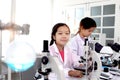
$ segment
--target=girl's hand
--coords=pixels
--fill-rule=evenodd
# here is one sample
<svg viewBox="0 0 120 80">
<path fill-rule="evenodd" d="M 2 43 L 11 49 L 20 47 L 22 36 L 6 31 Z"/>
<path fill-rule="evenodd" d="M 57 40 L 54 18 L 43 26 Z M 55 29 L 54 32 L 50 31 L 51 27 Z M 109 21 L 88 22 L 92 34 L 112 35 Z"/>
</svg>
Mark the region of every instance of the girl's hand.
<svg viewBox="0 0 120 80">
<path fill-rule="evenodd" d="M 82 63 L 80 63 L 79 67 L 84 67 L 84 64 Z"/>
<path fill-rule="evenodd" d="M 68 72 L 69 76 L 74 77 L 80 78 L 84 76 L 83 75 L 81 71 L 75 70 L 71 70 Z"/>
</svg>

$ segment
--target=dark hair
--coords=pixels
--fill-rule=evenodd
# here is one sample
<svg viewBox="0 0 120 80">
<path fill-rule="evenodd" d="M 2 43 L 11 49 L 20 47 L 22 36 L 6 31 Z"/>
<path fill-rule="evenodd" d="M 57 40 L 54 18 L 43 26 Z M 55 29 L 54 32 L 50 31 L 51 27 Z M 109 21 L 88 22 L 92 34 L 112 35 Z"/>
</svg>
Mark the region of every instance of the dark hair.
<svg viewBox="0 0 120 80">
<path fill-rule="evenodd" d="M 67 24 L 63 23 L 57 23 L 57 25 L 56 23 L 52 29 L 51 38 L 50 45 L 52 45 L 53 44 L 55 40 L 53 39 L 53 35 L 55 35 L 59 27 L 64 26 L 66 26 L 69 30 L 70 33 L 70 29 Z"/>
<path fill-rule="evenodd" d="M 97 26 L 95 20 L 93 20 L 93 19 L 89 17 L 87 17 L 83 18 L 80 22 L 80 23 L 79 27 L 80 25 L 79 30 L 77 33 L 79 33 L 81 25 L 84 29 L 90 29 L 92 27 L 96 27 Z"/>
</svg>

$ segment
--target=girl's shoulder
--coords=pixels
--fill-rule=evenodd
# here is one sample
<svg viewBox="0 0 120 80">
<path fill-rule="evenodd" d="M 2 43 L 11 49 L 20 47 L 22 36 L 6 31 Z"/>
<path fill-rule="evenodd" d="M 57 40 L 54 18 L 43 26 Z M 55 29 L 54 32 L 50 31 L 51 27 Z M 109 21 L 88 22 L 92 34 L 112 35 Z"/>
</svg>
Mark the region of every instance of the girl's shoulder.
<svg viewBox="0 0 120 80">
<path fill-rule="evenodd" d="M 49 47 L 49 52 L 53 54 L 58 53 L 59 53 L 59 52 L 55 44 L 54 44 L 50 46 Z"/>
<path fill-rule="evenodd" d="M 71 38 L 68 42 L 69 45 L 73 47 L 75 45 L 79 42 L 79 38 L 78 37 L 80 36 L 76 35 L 75 36 Z"/>
<path fill-rule="evenodd" d="M 66 44 L 65 49 L 66 50 L 69 52 L 72 52 L 72 49 L 70 44 Z"/>
<path fill-rule="evenodd" d="M 78 33 L 77 35 L 76 35 L 70 39 L 72 40 L 70 41 L 75 41 L 80 40 L 80 37 Z"/>
</svg>

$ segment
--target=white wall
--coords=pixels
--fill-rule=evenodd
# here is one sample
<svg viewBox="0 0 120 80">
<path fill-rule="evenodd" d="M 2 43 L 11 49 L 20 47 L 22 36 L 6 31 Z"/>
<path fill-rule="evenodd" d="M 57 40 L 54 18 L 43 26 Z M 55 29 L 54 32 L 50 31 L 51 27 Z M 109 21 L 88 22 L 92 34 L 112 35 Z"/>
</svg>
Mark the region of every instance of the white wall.
<svg viewBox="0 0 120 80">
<path fill-rule="evenodd" d="M 24 24 L 30 24 L 30 33 L 26 38 L 30 43 L 31 44 L 32 44 L 37 53 L 40 53 L 43 49 L 43 40 L 50 40 L 52 25 L 53 27 L 52 22 L 52 1 L 54 0 L 41 0 L 43 1 L 39 0 L 16 0 L 15 10 L 14 13 L 15 19 L 15 23 L 22 26 Z M 0 14 L 0 18 L 4 24 L 5 23 L 10 22 L 11 12 L 11 6 L 10 6 L 7 5 L 8 2 L 9 4 L 10 5 L 11 5 L 11 2 L 10 1 L 13 1 L 11 0 L 9 0 L 9 2 L 7 0 L 0 0 L 0 4 L 3 4 L 1 5 L 0 6 L 0 8 L 2 12 Z"/>
<path fill-rule="evenodd" d="M 116 16 L 115 21 L 116 19 L 116 24 L 115 27 L 116 25 L 115 32 L 115 42 L 116 42 L 120 43 L 120 16 L 119 18 L 120 12 L 120 0 L 116 0 L 116 5 L 117 3 L 116 10 Z"/>
<path fill-rule="evenodd" d="M 51 30 L 52 24 L 51 26 L 52 20 L 51 16 L 52 14 L 52 7 L 51 0 L 42 0 L 44 1 L 38 0 L 16 0 L 16 22 L 17 24 L 21 24 L 21 25 L 25 23 L 31 24 L 30 25 L 30 32 L 29 36 L 30 38 L 30 42 L 34 47 L 36 51 L 37 53 L 38 51 L 38 53 L 42 51 L 43 45 L 43 40 L 49 40 L 50 38 Z"/>
<path fill-rule="evenodd" d="M 86 3 L 88 3 L 92 2 L 92 3 L 96 2 L 107 1 L 111 1 L 109 0 L 55 0 L 58 1 L 60 3 L 62 3 L 62 5 L 67 6 L 78 5 Z M 114 1 L 115 0 L 113 0 L 113 1 Z"/>
</svg>

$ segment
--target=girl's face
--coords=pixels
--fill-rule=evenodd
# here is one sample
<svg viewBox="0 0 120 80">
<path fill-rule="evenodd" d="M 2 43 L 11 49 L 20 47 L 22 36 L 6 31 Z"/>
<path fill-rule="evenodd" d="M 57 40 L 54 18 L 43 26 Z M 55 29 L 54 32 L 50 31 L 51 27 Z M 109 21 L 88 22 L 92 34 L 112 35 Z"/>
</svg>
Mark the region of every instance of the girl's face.
<svg viewBox="0 0 120 80">
<path fill-rule="evenodd" d="M 96 27 L 90 27 L 92 28 L 88 29 L 81 28 L 80 33 L 81 36 L 84 37 L 89 37 L 93 31 L 94 31 Z"/>
<path fill-rule="evenodd" d="M 62 26 L 58 28 L 56 33 L 53 37 L 55 41 L 58 46 L 64 46 L 68 41 L 70 37 L 70 32 L 68 28 L 69 27 L 63 26 Z"/>
</svg>

